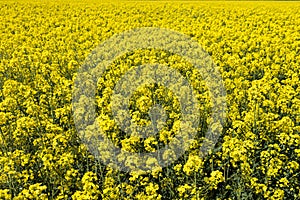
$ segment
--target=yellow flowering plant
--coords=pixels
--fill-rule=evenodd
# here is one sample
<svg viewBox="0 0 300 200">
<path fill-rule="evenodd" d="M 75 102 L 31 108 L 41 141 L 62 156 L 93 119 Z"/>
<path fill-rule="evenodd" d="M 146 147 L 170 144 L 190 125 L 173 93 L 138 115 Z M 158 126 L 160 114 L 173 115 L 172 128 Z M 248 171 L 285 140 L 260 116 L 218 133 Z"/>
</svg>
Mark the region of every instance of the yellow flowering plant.
<svg viewBox="0 0 300 200">
<path fill-rule="evenodd" d="M 91 0 L 83 2 L 66 0 L 35 2 L 27 0 L 0 1 L 0 195 L 1 199 L 183 199 L 300 199 L 300 84 L 300 4 L 296 2 L 159 2 L 128 1 L 98 2 Z M 84 68 L 87 57 L 97 45 L 117 34 L 141 27 L 157 27 L 169 29 L 185 34 L 201 45 L 213 60 L 225 86 L 227 108 L 222 133 L 211 150 L 205 156 L 202 151 L 203 143 L 215 143 L 204 137 L 211 121 L 213 107 L 222 103 L 222 99 L 211 99 L 209 88 L 217 90 L 218 84 L 206 81 L 205 76 L 187 60 L 163 49 L 139 49 L 117 57 L 98 80 L 96 86 L 91 83 L 89 74 L 80 75 L 78 71 Z M 153 120 L 152 112 L 161 111 L 162 118 L 156 120 L 158 129 L 157 134 L 142 139 L 137 131 L 129 134 L 120 128 L 112 113 L 114 109 L 113 99 L 118 109 L 123 103 L 112 97 L 116 84 L 129 71 L 141 65 L 156 63 L 178 71 L 193 88 L 199 108 L 200 118 L 198 128 L 187 123 L 181 127 L 182 111 L 180 105 L 181 99 L 176 96 L 175 92 L 161 84 L 145 84 L 137 88 L 128 100 L 129 110 L 119 109 L 117 115 L 120 119 L 128 113 L 132 119 L 132 126 L 148 126 Z M 111 146 L 99 145 L 95 140 L 105 137 L 124 152 L 137 153 L 154 153 L 172 142 L 189 147 L 178 159 L 174 150 L 165 151 L 160 159 L 150 158 L 145 161 L 147 170 L 120 171 L 104 162 L 113 157 L 107 149 Z M 95 100 L 83 95 L 77 102 L 83 109 L 73 111 L 72 98 L 81 92 L 73 89 L 76 78 L 87 88 L 95 89 Z M 89 123 L 91 117 L 87 111 L 92 104 L 96 107 L 96 123 L 91 123 L 84 134 L 75 128 L 74 118 Z M 133 157 L 115 156 L 117 160 L 129 169 L 136 169 L 142 161 Z M 173 139 L 182 127 L 187 132 L 196 130 L 196 136 L 185 143 Z M 178 86 L 185 99 L 188 103 L 188 87 Z M 129 75 L 131 80 L 120 87 L 127 90 L 137 78 Z M 215 131 L 220 130 L 221 124 L 215 121 L 211 127 Z M 168 166 L 160 166 L 160 160 L 173 160 Z M 99 160 L 92 152 L 100 152 L 104 160 Z M 104 134 L 96 134 L 97 122 Z M 95 69 L 91 75 L 101 73 Z M 177 42 L 178 49 L 183 43 Z M 186 107 L 192 106 L 186 102 Z M 118 49 L 117 45 L 111 48 Z"/>
</svg>

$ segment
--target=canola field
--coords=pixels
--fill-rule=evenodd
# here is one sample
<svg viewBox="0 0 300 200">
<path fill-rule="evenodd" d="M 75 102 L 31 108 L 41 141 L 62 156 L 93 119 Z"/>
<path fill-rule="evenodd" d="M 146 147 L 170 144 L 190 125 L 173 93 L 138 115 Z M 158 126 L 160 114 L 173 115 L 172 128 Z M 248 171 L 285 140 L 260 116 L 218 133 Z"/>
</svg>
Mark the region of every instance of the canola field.
<svg viewBox="0 0 300 200">
<path fill-rule="evenodd" d="M 300 2 L 209 2 L 151 1 L 147 2 L 121 1 L 110 2 L 90 0 L 85 2 L 75 1 L 37 1 L 0 1 L 0 195 L 0 199 L 10 200 L 37 199 L 72 199 L 76 200 L 107 199 L 192 199 L 196 200 L 217 199 L 271 199 L 300 199 L 300 12 Z M 122 158 L 128 170 L 123 171 L 106 164 L 91 151 L 84 141 L 75 125 L 74 119 L 86 119 L 85 109 L 74 112 L 72 102 L 74 95 L 74 83 L 86 59 L 99 44 L 122 32 L 143 27 L 153 27 L 176 31 L 186 35 L 199 43 L 211 58 L 220 74 L 226 91 L 226 115 L 223 121 L 221 134 L 210 151 L 203 157 L 201 149 L 211 116 L 212 103 L 208 90 L 209 84 L 191 64 L 179 56 L 160 49 L 140 49 L 123 55 L 110 64 L 104 74 L 97 82 L 95 97 L 96 114 L 105 136 L 121 149 L 130 153 L 154 152 L 166 145 L 175 137 L 181 118 L 179 100 L 169 89 L 159 84 L 146 84 L 135 90 L 129 101 L 129 113 L 134 123 L 141 126 L 149 124 L 151 120 L 147 114 L 153 105 L 161 103 L 166 115 L 166 124 L 157 135 L 143 138 L 120 131 L 111 114 L 113 88 L 125 72 L 142 64 L 159 63 L 176 70 L 189 80 L 195 91 L 201 117 L 196 136 L 189 144 L 187 152 L 166 166 L 160 166 L 155 158 L 147 160 L 150 170 L 134 170 L 140 161 L 128 158 Z M 167 151 L 161 159 L 170 159 L 175 152 Z M 84 107 L 90 103 L 87 99 L 75 102 Z M 183 131 L 189 131 L 194 127 L 184 127 Z M 92 143 L 99 150 L 103 146 Z M 88 87 L 89 81 L 81 79 Z"/>
</svg>

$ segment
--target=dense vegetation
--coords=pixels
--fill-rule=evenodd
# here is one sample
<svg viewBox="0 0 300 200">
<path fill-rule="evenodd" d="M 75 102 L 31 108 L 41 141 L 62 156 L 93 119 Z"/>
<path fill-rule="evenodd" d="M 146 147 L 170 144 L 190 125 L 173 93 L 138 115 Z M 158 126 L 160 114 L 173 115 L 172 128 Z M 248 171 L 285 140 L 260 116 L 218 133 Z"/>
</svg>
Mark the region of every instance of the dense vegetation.
<svg viewBox="0 0 300 200">
<path fill-rule="evenodd" d="M 128 2 L 100 3 L 44 2 L 34 3 L 23 1 L 18 3 L 1 1 L 0 8 L 0 199 L 193 199 L 299 199 L 300 193 L 300 83 L 300 3 L 252 2 L 239 3 L 213 2 Z M 199 150 L 209 114 L 210 102 L 205 83 L 189 63 L 172 54 L 153 49 L 144 49 L 124 55 L 111 64 L 104 77 L 99 79 L 96 102 L 97 110 L 101 125 L 115 145 L 132 152 L 143 151 L 150 152 L 155 151 L 157 146 L 166 144 L 175 135 L 176 121 L 180 120 L 178 101 L 167 88 L 153 84 L 146 85 L 136 91 L 130 101 L 130 112 L 137 124 L 148 124 L 149 118 L 145 115 L 153 103 L 150 97 L 154 97 L 163 104 L 168 116 L 168 127 L 157 136 L 141 140 L 135 136 L 128 137 L 119 131 L 110 115 L 110 102 L 111 88 L 125 71 L 138 65 L 158 62 L 178 70 L 184 76 L 190 79 L 202 103 L 203 119 L 198 134 L 188 151 L 173 163 L 163 168 L 158 166 L 148 173 L 130 172 L 122 172 L 105 165 L 92 154 L 81 140 L 75 127 L 72 110 L 72 95 L 75 78 L 85 59 L 96 46 L 114 35 L 139 27 L 159 27 L 174 30 L 190 36 L 204 48 L 214 61 L 222 76 L 226 90 L 227 112 L 222 134 L 213 150 L 207 156 L 202 157 Z"/>
</svg>

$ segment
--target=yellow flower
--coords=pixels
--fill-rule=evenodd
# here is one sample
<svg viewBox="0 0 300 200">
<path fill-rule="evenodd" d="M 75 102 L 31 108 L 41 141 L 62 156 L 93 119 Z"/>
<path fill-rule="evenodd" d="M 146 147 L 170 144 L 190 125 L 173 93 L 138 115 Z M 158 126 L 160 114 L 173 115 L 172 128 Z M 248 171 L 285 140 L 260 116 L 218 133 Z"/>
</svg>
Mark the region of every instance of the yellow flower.
<svg viewBox="0 0 300 200">
<path fill-rule="evenodd" d="M 209 178 L 207 177 L 204 178 L 204 181 L 208 184 L 210 189 L 212 190 L 213 189 L 217 189 L 219 183 L 224 182 L 225 180 L 224 175 L 223 177 L 223 173 L 218 170 L 211 172 L 211 174 Z"/>
<path fill-rule="evenodd" d="M 184 164 L 183 170 L 187 175 L 191 175 L 192 173 L 199 172 L 199 169 L 202 169 L 203 165 L 203 161 L 202 160 L 199 156 L 193 155 L 189 155 L 189 157 L 185 165 Z"/>
</svg>

